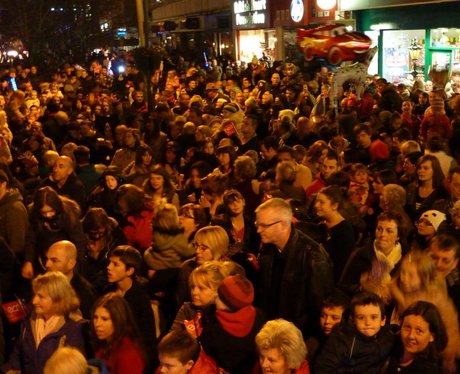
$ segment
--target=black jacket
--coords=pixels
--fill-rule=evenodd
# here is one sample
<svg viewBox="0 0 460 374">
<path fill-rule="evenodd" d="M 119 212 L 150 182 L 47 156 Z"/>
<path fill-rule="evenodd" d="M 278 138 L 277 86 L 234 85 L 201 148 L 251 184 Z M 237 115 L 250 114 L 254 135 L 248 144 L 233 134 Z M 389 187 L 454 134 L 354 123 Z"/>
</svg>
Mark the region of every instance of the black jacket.
<svg viewBox="0 0 460 374">
<path fill-rule="evenodd" d="M 318 243 L 292 226 L 291 233 L 285 248 L 281 254 L 274 245 L 264 245 L 259 256 L 260 274 L 258 289 L 258 305 L 267 315 L 268 319 L 283 318 L 293 322 L 304 334 L 305 338 L 311 335 L 319 317 L 321 303 L 330 293 L 333 287 L 334 280 L 332 263 L 325 249 Z"/>
<path fill-rule="evenodd" d="M 367 374 L 380 373 L 386 361 L 394 346 L 395 337 L 391 330 L 389 325 L 384 325 L 375 336 L 371 337 L 365 336 L 356 330 L 355 326 L 350 323 L 340 328 L 333 330 L 319 356 L 316 361 L 315 370 L 315 374 L 325 374 L 329 373 L 340 374 L 363 373 Z"/>
</svg>

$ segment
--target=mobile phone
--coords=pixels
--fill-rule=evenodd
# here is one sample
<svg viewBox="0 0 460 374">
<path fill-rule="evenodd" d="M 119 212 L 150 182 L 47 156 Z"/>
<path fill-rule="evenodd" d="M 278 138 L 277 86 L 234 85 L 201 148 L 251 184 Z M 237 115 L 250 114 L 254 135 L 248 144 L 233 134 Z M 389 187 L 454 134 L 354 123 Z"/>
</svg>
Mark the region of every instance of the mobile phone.
<svg viewBox="0 0 460 374">
<path fill-rule="evenodd" d="M 10 83 L 13 90 L 16 91 L 18 89 L 17 85 L 16 80 L 13 76 L 11 79 L 10 77 Z"/>
</svg>

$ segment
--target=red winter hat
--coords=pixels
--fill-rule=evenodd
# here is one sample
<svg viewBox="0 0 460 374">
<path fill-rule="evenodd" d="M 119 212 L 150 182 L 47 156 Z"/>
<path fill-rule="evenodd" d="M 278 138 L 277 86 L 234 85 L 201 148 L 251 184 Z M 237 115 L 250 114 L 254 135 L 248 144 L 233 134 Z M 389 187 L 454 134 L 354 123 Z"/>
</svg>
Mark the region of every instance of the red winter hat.
<svg viewBox="0 0 460 374">
<path fill-rule="evenodd" d="M 218 293 L 219 297 L 224 304 L 231 310 L 238 310 L 246 306 L 251 305 L 254 299 L 254 289 L 252 283 L 246 278 L 240 274 L 236 274 L 225 278 L 221 285 L 220 285 L 218 289 Z"/>
</svg>

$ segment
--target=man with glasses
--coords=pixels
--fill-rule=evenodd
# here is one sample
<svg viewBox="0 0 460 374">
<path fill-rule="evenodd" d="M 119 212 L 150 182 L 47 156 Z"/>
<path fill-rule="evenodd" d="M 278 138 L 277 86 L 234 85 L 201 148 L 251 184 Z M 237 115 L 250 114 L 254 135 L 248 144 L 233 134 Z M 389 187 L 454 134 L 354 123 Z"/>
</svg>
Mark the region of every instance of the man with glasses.
<svg viewBox="0 0 460 374">
<path fill-rule="evenodd" d="M 256 210 L 256 225 L 263 244 L 259 258 L 260 271 L 258 299 L 258 304 L 266 313 L 268 319 L 283 318 L 293 322 L 304 334 L 305 338 L 312 335 L 319 319 L 320 307 L 321 303 L 329 294 L 333 287 L 332 263 L 327 253 L 323 247 L 305 234 L 296 229 L 292 224 L 292 211 L 288 202 L 279 198 L 273 198 L 260 205 Z"/>
</svg>

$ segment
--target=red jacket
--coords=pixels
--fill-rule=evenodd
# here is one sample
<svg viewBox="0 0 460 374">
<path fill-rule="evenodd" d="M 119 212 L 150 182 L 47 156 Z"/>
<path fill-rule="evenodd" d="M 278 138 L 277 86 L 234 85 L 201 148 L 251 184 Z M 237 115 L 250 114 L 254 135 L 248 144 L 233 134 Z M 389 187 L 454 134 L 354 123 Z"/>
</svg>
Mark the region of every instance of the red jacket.
<svg viewBox="0 0 460 374">
<path fill-rule="evenodd" d="M 104 358 L 102 350 L 98 350 L 96 353 L 96 357 L 102 359 L 106 365 L 110 373 L 111 374 L 142 374 L 145 366 L 144 360 L 141 351 L 129 337 L 124 337 L 121 341 L 118 346 L 113 349 L 109 358 Z"/>
<path fill-rule="evenodd" d="M 129 216 L 125 217 L 127 222 L 122 229 L 126 240 L 128 244 L 143 252 L 151 246 L 153 233 L 152 230 L 152 220 L 154 216 L 153 210 L 148 210 L 146 209 L 141 212 L 139 216 Z"/>
</svg>

